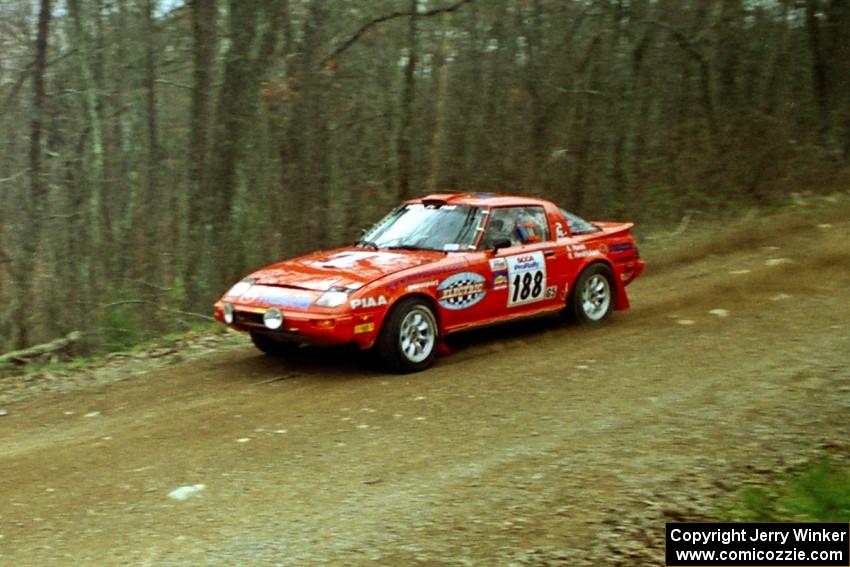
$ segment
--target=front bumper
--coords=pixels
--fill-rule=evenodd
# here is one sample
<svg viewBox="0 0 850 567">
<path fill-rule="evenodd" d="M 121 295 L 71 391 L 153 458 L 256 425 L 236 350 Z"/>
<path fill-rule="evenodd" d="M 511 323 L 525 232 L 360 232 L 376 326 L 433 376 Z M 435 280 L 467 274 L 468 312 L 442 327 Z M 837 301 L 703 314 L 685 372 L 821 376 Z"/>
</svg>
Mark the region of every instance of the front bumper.
<svg viewBox="0 0 850 567">
<path fill-rule="evenodd" d="M 224 319 L 224 302 L 220 301 L 215 305 L 215 318 L 232 329 L 245 332 L 259 332 L 270 337 L 280 340 L 305 343 L 324 346 L 355 343 L 361 348 L 370 348 L 374 342 L 378 325 L 374 314 L 330 313 L 316 313 L 288 310 L 278 307 L 283 315 L 283 324 L 278 330 L 269 330 L 263 322 L 263 315 L 268 307 L 262 307 L 233 303 L 234 311 L 234 322 L 228 325 Z"/>
</svg>

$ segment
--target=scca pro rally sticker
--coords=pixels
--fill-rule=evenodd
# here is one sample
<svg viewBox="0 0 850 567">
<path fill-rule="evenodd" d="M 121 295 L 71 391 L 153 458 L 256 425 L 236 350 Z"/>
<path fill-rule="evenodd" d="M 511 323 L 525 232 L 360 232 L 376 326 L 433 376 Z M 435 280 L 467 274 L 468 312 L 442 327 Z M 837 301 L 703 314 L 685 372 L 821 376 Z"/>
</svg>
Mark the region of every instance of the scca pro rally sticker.
<svg viewBox="0 0 850 567">
<path fill-rule="evenodd" d="M 509 279 L 508 298 L 508 307 L 530 303 L 543 300 L 546 289 L 546 266 L 542 251 L 507 257 Z"/>
<path fill-rule="evenodd" d="M 479 274 L 470 272 L 463 272 L 451 276 L 442 281 L 437 288 L 437 295 L 440 305 L 447 309 L 456 310 L 465 309 L 474 305 L 483 299 L 486 294 L 485 283 L 485 278 Z"/>
</svg>

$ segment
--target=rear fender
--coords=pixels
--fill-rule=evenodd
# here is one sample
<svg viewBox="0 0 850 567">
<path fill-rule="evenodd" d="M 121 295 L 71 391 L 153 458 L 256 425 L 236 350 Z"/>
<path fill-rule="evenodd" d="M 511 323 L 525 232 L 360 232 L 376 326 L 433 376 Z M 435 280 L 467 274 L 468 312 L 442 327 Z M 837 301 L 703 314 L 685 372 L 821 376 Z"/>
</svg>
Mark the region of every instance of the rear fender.
<svg viewBox="0 0 850 567">
<path fill-rule="evenodd" d="M 610 262 L 606 260 L 597 260 L 586 263 L 582 268 L 579 275 L 591 266 L 597 264 L 601 264 L 607 266 L 611 271 L 613 277 L 614 295 L 614 306 L 615 310 L 625 310 L 630 308 L 630 302 L 626 290 L 626 286 L 622 279 L 623 270 L 623 266 L 619 265 L 615 266 Z"/>
</svg>

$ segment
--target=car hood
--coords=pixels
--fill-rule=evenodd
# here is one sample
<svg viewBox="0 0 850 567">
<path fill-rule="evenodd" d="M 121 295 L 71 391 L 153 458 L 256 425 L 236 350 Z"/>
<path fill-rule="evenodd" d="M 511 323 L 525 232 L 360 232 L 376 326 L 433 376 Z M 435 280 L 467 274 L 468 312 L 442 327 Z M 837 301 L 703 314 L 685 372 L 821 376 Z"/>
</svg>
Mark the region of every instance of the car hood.
<svg viewBox="0 0 850 567">
<path fill-rule="evenodd" d="M 410 268 L 437 261 L 445 257 L 444 253 L 429 251 L 406 251 L 372 250 L 360 248 L 343 248 L 335 250 L 320 252 L 273 264 L 254 273 L 250 277 L 255 279 L 258 284 L 294 287 L 318 291 L 325 291 L 333 287 L 357 289 L 379 278 Z"/>
</svg>

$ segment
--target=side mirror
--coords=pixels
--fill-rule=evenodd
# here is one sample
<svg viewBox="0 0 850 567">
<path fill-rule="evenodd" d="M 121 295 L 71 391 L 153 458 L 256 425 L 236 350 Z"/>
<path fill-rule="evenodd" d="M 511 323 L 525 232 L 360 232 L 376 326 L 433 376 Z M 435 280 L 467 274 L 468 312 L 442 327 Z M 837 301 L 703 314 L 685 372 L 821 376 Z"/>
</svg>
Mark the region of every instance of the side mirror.
<svg viewBox="0 0 850 567">
<path fill-rule="evenodd" d="M 495 240 L 492 245 L 493 252 L 496 253 L 500 249 L 504 248 L 508 248 L 512 246 L 511 240 L 507 238 L 501 238 Z"/>
</svg>

